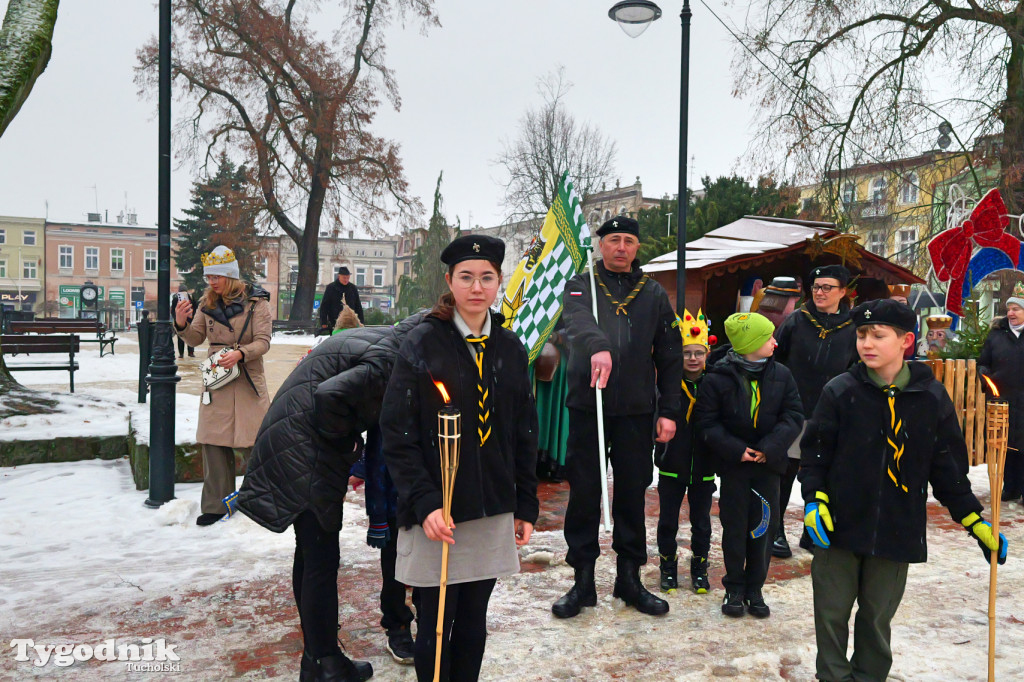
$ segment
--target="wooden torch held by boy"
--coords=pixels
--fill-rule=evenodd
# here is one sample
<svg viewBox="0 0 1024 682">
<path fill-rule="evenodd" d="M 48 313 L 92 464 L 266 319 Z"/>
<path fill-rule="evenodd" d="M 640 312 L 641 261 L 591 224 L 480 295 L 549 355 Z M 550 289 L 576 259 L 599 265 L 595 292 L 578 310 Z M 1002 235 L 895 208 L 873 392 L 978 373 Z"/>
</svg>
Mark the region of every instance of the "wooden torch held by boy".
<svg viewBox="0 0 1024 682">
<path fill-rule="evenodd" d="M 1007 402 L 999 399 L 998 387 L 987 377 L 982 377 L 990 388 L 993 398 L 987 404 L 986 418 L 987 436 L 987 450 L 986 457 L 990 487 L 991 509 L 991 523 L 993 536 L 999 539 L 1000 511 L 1004 470 L 1008 439 L 1009 419 L 1009 406 Z M 988 681 L 995 682 L 996 607 L 998 552 L 994 552 L 990 564 L 990 577 L 988 615 L 989 631 L 988 654 Z"/>
<path fill-rule="evenodd" d="M 442 488 L 442 515 L 446 526 L 451 527 L 451 505 L 455 479 L 458 470 L 461 438 L 461 411 L 452 406 L 449 395 L 441 382 L 435 382 L 445 401 L 444 407 L 438 411 L 438 444 L 439 448 Z M 443 637 L 445 605 L 448 569 L 449 544 L 442 541 L 442 549 L 438 612 L 436 626 L 434 682 L 440 682 L 442 653 L 444 644 Z"/>
</svg>

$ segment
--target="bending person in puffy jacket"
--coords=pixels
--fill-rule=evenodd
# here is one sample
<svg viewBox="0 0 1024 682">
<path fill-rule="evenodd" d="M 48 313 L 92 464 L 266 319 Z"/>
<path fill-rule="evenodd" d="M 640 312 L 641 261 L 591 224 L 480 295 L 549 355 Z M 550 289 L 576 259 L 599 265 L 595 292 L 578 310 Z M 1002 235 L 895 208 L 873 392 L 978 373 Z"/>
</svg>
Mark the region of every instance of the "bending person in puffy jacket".
<svg viewBox="0 0 1024 682">
<path fill-rule="evenodd" d="M 365 680 L 373 674 L 369 663 L 348 660 L 337 645 L 338 613 L 337 575 L 340 560 L 339 543 L 343 505 L 350 469 L 358 458 L 357 437 L 378 423 L 381 403 L 398 349 L 404 337 L 423 317 L 417 314 L 390 328 L 367 328 L 351 330 L 322 342 L 295 368 L 276 395 L 258 433 L 247 472 L 237 499 L 238 510 L 273 532 L 281 533 L 293 525 L 297 536 L 292 583 L 304 638 L 301 680 Z"/>
</svg>

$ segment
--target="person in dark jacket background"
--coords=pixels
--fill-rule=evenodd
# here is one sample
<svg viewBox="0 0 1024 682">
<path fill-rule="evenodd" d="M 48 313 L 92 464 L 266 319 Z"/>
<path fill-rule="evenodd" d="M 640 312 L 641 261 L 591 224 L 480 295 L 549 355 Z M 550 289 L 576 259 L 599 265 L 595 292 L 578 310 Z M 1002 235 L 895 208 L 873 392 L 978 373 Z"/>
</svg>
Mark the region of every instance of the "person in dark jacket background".
<svg viewBox="0 0 1024 682">
<path fill-rule="evenodd" d="M 710 349 L 707 320 L 700 309 L 696 316 L 685 310 L 680 327 L 683 345 L 684 371 L 682 387 L 688 401 L 675 436 L 668 444 L 656 446 L 655 463 L 658 468 L 659 517 L 657 530 L 662 592 L 673 592 L 677 587 L 677 536 L 680 509 L 684 496 L 688 497 L 691 534 L 691 550 L 690 573 L 692 587 L 697 594 L 707 593 L 710 587 L 707 574 L 711 535 L 711 510 L 713 494 L 716 490 L 714 468 L 710 455 L 701 447 L 693 414 Z"/>
<path fill-rule="evenodd" d="M 518 547 L 528 542 L 540 508 L 537 498 L 537 414 L 529 378 L 526 349 L 514 333 L 501 327 L 504 318 L 489 310 L 500 290 L 504 242 L 487 236 L 468 235 L 453 240 L 441 254 L 449 288 L 422 324 L 409 334 L 401 348 L 386 394 L 381 419 L 387 468 L 399 493 L 397 580 L 419 588 L 419 627 L 415 645 L 415 667 L 419 682 L 434 680 L 435 647 L 442 646 L 440 679 L 467 682 L 478 679 L 486 643 L 486 613 L 497 578 L 519 572 Z M 461 451 L 451 499 L 451 528 L 444 521 L 438 430 L 438 411 L 447 405 L 437 384 L 441 384 L 462 417 Z M 441 541 L 450 544 L 442 640 L 438 643 L 435 631 L 440 598 Z"/>
<path fill-rule="evenodd" d="M 1024 329 L 1024 283 L 1018 282 L 1007 302 L 1007 315 L 994 324 L 985 342 L 978 360 L 978 368 L 981 373 L 994 381 L 1000 393 L 1000 398 L 1009 401 L 1009 428 L 1002 497 L 1003 501 L 1021 500 L 1024 489 L 1024 399 L 1024 341 L 1021 334 Z"/>
<path fill-rule="evenodd" d="M 369 663 L 349 661 L 337 644 L 339 544 L 343 505 L 351 466 L 358 458 L 357 437 L 378 422 L 383 396 L 399 344 L 423 316 L 414 314 L 394 327 L 351 330 L 324 341 L 302 360 L 280 388 L 260 428 L 237 500 L 238 510 L 268 530 L 280 533 L 293 526 L 297 537 L 293 571 L 293 589 L 304 638 L 301 680 L 363 680 L 373 674 Z"/>
<path fill-rule="evenodd" d="M 610 461 L 615 473 L 615 487 L 611 513 L 614 520 L 612 547 L 618 557 L 614 595 L 647 615 L 667 614 L 668 603 L 645 590 L 638 573 L 647 560 L 644 495 L 653 478 L 652 433 L 661 444 L 671 441 L 681 416 L 682 353 L 677 321 L 664 288 L 641 271 L 636 256 L 639 246 L 639 227 L 634 219 L 618 215 L 597 229 L 602 260 L 593 266 L 597 291 L 591 291 L 587 272 L 567 281 L 563 296 L 563 317 L 570 347 L 567 369 L 569 424 L 566 470 L 570 491 L 563 528 L 568 546 L 566 561 L 576 570 L 573 588 L 551 606 L 555 616 L 563 618 L 575 617 L 583 606 L 597 605 L 594 568 L 601 551 L 598 538 L 602 492 L 599 460 L 595 387 L 603 390 L 603 421 Z M 592 296 L 597 296 L 598 319 L 593 316 Z"/>
<path fill-rule="evenodd" d="M 811 272 L 811 298 L 785 320 L 774 335 L 778 344 L 775 355 L 777 361 L 789 368 L 796 382 L 802 402 L 804 419 L 809 418 L 826 383 L 846 370 L 857 361 L 855 329 L 850 319 L 846 288 L 851 276 L 849 270 L 841 265 L 816 266 Z M 780 523 L 772 545 L 772 555 L 781 558 L 791 557 L 792 553 L 785 532 L 784 512 L 789 502 L 799 466 L 800 452 L 798 437 L 789 449 L 787 467 L 781 479 L 780 492 Z M 800 545 L 810 550 L 810 541 L 802 537 Z"/>
<path fill-rule="evenodd" d="M 196 299 L 192 293 L 188 292 L 186 284 L 180 284 L 176 293 L 171 296 L 170 308 L 173 312 L 180 301 L 189 301 L 192 312 L 185 321 L 186 326 L 191 324 L 194 318 L 196 309 L 198 308 Z M 187 343 L 180 336 L 177 339 L 178 357 L 183 359 Z M 187 346 L 188 354 L 189 357 L 195 357 L 194 352 L 195 348 L 192 346 Z"/>
<path fill-rule="evenodd" d="M 912 346 L 915 315 L 909 307 L 890 299 L 869 301 L 853 309 L 861 363 L 826 384 L 803 437 L 800 478 L 805 506 L 805 524 L 815 545 L 812 568 L 818 680 L 886 680 L 891 667 L 890 624 L 905 590 L 908 564 L 927 561 L 926 543 L 928 484 L 937 498 L 977 541 L 987 558 L 998 550 L 1000 563 L 1005 562 L 1005 537 L 994 538 L 991 527 L 980 517 L 982 509 L 967 479 L 968 455 L 951 399 L 926 364 L 903 361 L 905 350 Z M 857 605 L 852 661 L 847 659 L 848 625 L 854 601 Z"/>
<path fill-rule="evenodd" d="M 338 317 L 346 304 L 354 311 L 359 319 L 360 323 L 365 323 L 364 314 L 356 285 L 350 282 L 350 272 L 346 266 L 340 266 L 335 280 L 326 286 L 321 302 L 319 313 L 321 334 L 329 335 L 334 328 Z"/>
<path fill-rule="evenodd" d="M 743 616 L 745 606 L 748 613 L 761 618 L 771 615 L 762 593 L 770 559 L 770 540 L 780 523 L 779 480 L 787 465 L 787 452 L 803 424 L 800 396 L 791 372 L 772 357 L 775 348 L 774 327 L 768 319 L 756 313 L 735 313 L 725 320 L 725 330 L 733 347 L 726 357 L 709 370 L 701 385 L 701 396 L 696 405 L 697 423 L 704 443 L 716 457 L 716 467 L 720 477 L 719 516 L 722 526 L 722 545 L 726 574 L 722 580 L 726 591 L 722 606 L 725 616 Z"/>
</svg>

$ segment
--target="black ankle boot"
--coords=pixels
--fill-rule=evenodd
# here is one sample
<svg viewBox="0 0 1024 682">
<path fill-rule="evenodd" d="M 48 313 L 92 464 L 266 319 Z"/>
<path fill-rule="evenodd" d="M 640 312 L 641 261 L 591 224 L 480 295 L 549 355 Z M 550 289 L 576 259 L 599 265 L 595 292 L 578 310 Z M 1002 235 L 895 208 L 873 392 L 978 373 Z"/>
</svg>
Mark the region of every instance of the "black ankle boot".
<svg viewBox="0 0 1024 682">
<path fill-rule="evenodd" d="M 788 558 L 793 555 L 784 531 L 780 529 L 780 531 L 773 541 L 771 553 L 773 557 L 780 558 Z"/>
<path fill-rule="evenodd" d="M 690 564 L 691 583 L 696 594 L 705 594 L 709 591 L 710 587 L 708 576 L 708 565 L 707 558 L 703 556 L 692 556 Z"/>
<path fill-rule="evenodd" d="M 660 587 L 663 592 L 670 593 L 677 589 L 678 585 L 677 574 L 678 566 L 677 555 L 673 554 L 670 558 L 660 555 Z"/>
<path fill-rule="evenodd" d="M 575 581 L 573 587 L 562 597 L 552 605 L 552 613 L 559 618 L 572 618 L 579 614 L 582 607 L 591 607 L 596 606 L 596 589 L 594 579 L 594 564 L 588 564 L 575 569 Z"/>
<path fill-rule="evenodd" d="M 343 654 L 337 654 L 319 659 L 318 663 L 320 670 L 316 682 L 363 682 L 374 676 L 371 664 L 365 661 L 353 661 Z"/>
<path fill-rule="evenodd" d="M 319 667 L 315 659 L 307 652 L 303 651 L 300 667 L 300 675 L 299 682 L 316 682 L 319 671 Z"/>
<path fill-rule="evenodd" d="M 613 596 L 622 599 L 627 605 L 632 606 L 642 613 L 649 615 L 665 615 L 669 610 L 668 603 L 652 594 L 644 588 L 639 577 L 639 565 L 632 561 L 619 558 L 617 568 L 617 575 L 614 588 Z"/>
</svg>

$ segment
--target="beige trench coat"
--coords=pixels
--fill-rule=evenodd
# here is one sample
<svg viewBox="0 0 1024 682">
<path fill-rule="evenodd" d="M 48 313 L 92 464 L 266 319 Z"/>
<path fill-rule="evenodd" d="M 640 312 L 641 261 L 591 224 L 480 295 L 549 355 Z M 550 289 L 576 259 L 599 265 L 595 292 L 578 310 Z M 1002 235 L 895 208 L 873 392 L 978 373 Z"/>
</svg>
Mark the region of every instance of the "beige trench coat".
<svg viewBox="0 0 1024 682">
<path fill-rule="evenodd" d="M 252 303 L 256 303 L 251 321 L 240 343 L 240 349 L 244 355 L 244 365 L 260 395 L 255 393 L 243 373 L 228 385 L 210 392 L 210 404 L 205 405 L 200 402 L 197 437 L 197 443 L 247 449 L 253 446 L 258 430 L 270 404 L 262 357 L 269 349 L 272 333 L 273 316 L 270 304 L 266 299 L 251 297 L 246 302 L 242 313 L 229 318 L 232 330 L 204 313 L 202 309 L 197 310 L 191 325 L 174 331 L 190 346 L 196 347 L 209 340 L 208 356 L 236 342 Z"/>
</svg>

